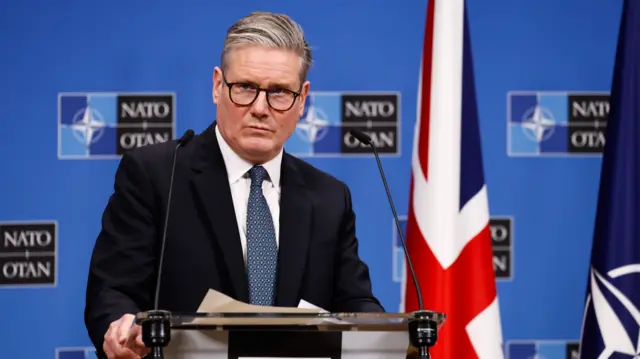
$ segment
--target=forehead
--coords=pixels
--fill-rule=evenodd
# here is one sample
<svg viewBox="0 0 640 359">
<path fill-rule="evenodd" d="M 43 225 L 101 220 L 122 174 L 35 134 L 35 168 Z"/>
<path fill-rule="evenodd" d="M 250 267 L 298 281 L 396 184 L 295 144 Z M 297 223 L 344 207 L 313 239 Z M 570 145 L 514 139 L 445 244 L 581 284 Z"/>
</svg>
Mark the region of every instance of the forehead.
<svg viewBox="0 0 640 359">
<path fill-rule="evenodd" d="M 226 61 L 225 77 L 231 82 L 251 82 L 261 86 L 280 85 L 286 85 L 290 87 L 299 87 L 300 60 L 298 56 L 292 51 L 280 49 L 273 49 L 260 46 L 245 46 L 236 48 L 229 52 Z"/>
</svg>

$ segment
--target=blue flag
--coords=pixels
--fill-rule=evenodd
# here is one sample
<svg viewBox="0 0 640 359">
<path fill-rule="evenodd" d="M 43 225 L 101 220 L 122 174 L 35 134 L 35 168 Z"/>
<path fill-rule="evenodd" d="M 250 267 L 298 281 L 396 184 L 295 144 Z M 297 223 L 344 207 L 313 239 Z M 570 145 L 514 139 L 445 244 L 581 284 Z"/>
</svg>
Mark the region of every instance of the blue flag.
<svg viewBox="0 0 640 359">
<path fill-rule="evenodd" d="M 607 126 L 594 235 L 588 279 L 588 288 L 583 326 L 580 341 L 580 359 L 640 359 L 640 0 L 627 0 L 623 7 L 610 100 L 610 114 Z"/>
</svg>

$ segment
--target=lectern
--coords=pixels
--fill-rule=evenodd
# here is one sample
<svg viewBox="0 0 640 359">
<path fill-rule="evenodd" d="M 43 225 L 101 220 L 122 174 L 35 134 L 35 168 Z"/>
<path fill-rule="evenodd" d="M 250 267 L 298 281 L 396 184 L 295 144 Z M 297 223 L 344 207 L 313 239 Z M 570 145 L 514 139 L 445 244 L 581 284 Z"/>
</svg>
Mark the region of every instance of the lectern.
<svg viewBox="0 0 640 359">
<path fill-rule="evenodd" d="M 137 313 L 136 323 L 142 326 L 143 342 L 154 351 L 147 358 L 186 359 L 254 359 L 261 358 L 280 359 L 314 358 L 319 359 L 403 359 L 409 356 L 417 358 L 429 358 L 429 348 L 436 344 L 438 331 L 445 321 L 445 314 L 431 311 L 421 311 L 410 313 L 290 313 L 286 312 L 252 313 L 173 313 L 161 310 Z"/>
</svg>

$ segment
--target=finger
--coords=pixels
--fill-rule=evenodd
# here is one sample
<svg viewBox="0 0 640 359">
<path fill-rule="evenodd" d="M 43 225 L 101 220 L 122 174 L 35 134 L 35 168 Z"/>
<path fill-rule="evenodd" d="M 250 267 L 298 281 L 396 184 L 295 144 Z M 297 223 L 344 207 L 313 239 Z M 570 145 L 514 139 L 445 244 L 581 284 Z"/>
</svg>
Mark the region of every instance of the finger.
<svg viewBox="0 0 640 359">
<path fill-rule="evenodd" d="M 131 328 L 128 334 L 127 343 L 129 347 L 137 348 L 144 347 L 144 344 L 142 340 L 142 330 L 141 326 L 134 324 Z"/>
<path fill-rule="evenodd" d="M 140 335 L 136 337 L 136 343 L 139 347 L 144 348 L 146 348 L 146 346 L 142 339 L 142 335 Z"/>
<path fill-rule="evenodd" d="M 137 331 L 135 326 L 130 328 L 129 329 L 126 334 L 126 339 L 124 343 L 125 346 L 131 346 L 136 344 L 135 341 L 136 331 Z"/>
<path fill-rule="evenodd" d="M 103 350 L 108 354 L 108 359 L 118 358 L 120 357 L 122 350 L 121 345 L 116 341 L 114 336 L 112 335 L 106 338 L 103 346 Z"/>
<path fill-rule="evenodd" d="M 142 328 L 139 326 L 138 325 L 134 331 L 135 335 L 135 343 L 140 347 L 146 347 L 144 341 L 143 343 L 142 334 Z"/>
<path fill-rule="evenodd" d="M 141 356 L 135 351 L 129 348 L 122 348 L 122 349 L 117 357 L 119 359 L 141 359 Z"/>
<path fill-rule="evenodd" d="M 102 349 L 105 354 L 107 357 L 107 359 L 113 359 L 114 357 L 110 346 L 106 341 L 103 343 L 103 347 Z"/>
<path fill-rule="evenodd" d="M 132 349 L 135 352 L 142 356 L 150 352 L 146 347 L 142 339 L 142 329 L 139 325 L 135 325 L 131 329 L 125 347 Z"/>
<path fill-rule="evenodd" d="M 138 358 L 135 352 L 125 347 L 124 345 L 127 339 L 128 329 L 130 326 L 132 321 L 126 315 L 112 323 L 108 332 L 105 336 L 105 343 L 108 349 L 112 354 L 114 359 L 123 359 Z"/>
<path fill-rule="evenodd" d="M 128 355 L 130 359 L 141 359 L 142 355 L 136 351 L 129 349 L 129 351 Z"/>
<path fill-rule="evenodd" d="M 111 323 L 107 332 L 104 337 L 103 349 L 107 352 L 111 353 L 112 357 L 111 358 L 116 357 L 117 353 L 117 349 L 119 346 L 117 335 L 119 325 L 119 321 L 115 321 Z"/>
<path fill-rule="evenodd" d="M 112 340 L 108 342 L 105 342 L 105 353 L 109 353 L 107 355 L 108 359 L 119 359 L 131 357 L 127 353 L 127 348 L 122 347 L 121 345 L 116 342 Z"/>
<path fill-rule="evenodd" d="M 133 322 L 135 318 L 133 315 L 126 314 L 120 319 L 120 323 L 118 329 L 118 340 L 120 343 L 124 343 L 127 339 L 129 335 L 129 332 L 133 324 Z"/>
<path fill-rule="evenodd" d="M 113 358 L 122 359 L 140 359 L 140 355 L 134 350 L 130 348 L 119 346 L 114 348 L 113 349 Z"/>
<path fill-rule="evenodd" d="M 110 342 L 117 343 L 120 341 L 120 329 L 122 321 L 123 320 L 119 319 L 110 324 L 109 328 L 104 338 L 105 340 Z"/>
</svg>

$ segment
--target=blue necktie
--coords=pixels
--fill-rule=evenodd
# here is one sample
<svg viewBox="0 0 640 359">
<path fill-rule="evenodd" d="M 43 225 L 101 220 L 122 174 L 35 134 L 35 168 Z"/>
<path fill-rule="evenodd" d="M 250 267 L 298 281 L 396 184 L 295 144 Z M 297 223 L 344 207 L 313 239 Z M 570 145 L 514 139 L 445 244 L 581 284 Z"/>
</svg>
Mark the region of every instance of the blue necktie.
<svg viewBox="0 0 640 359">
<path fill-rule="evenodd" d="M 262 191 L 262 181 L 269 176 L 267 172 L 262 166 L 255 166 L 249 171 L 251 182 L 247 213 L 247 265 L 249 285 L 249 294 L 250 304 L 270 306 L 274 304 L 277 262 L 277 250 L 275 232 L 270 210 Z"/>
</svg>

